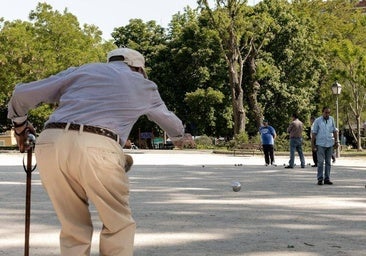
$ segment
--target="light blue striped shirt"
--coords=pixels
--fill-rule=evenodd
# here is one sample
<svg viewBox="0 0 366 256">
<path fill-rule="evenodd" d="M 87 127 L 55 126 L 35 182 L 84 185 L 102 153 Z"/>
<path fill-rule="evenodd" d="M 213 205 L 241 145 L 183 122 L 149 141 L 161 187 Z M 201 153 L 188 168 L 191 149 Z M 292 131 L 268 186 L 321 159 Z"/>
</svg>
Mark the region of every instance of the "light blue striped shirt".
<svg viewBox="0 0 366 256">
<path fill-rule="evenodd" d="M 131 71 L 127 65 L 119 60 L 107 63 L 96 63 L 88 64 L 78 67 L 72 67 L 55 75 L 45 79 L 16 86 L 8 106 L 8 118 L 16 122 L 21 122 L 25 120 L 28 111 L 41 103 L 57 103 L 58 107 L 52 114 L 47 122 L 65 122 L 102 127 L 115 132 L 120 136 L 121 144 L 124 145 L 134 124 L 140 116 L 145 115 L 160 126 L 172 140 L 180 138 L 184 135 L 184 128 L 180 119 L 173 113 L 169 111 L 161 98 L 155 83 L 143 77 L 140 73 Z"/>
<path fill-rule="evenodd" d="M 329 116 L 330 117 L 326 120 L 323 116 L 321 116 L 316 119 L 315 120 L 312 126 L 312 133 L 317 135 L 316 136 L 316 145 L 318 145 L 324 147 L 332 147 L 334 144 L 334 135 L 333 133 L 337 131 L 333 117 Z"/>
</svg>

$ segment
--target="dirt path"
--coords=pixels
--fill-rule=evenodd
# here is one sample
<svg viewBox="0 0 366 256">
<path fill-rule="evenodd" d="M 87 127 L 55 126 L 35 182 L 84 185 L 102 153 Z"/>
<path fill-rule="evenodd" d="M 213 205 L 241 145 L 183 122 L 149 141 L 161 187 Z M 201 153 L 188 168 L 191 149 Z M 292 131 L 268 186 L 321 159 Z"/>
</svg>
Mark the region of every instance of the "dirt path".
<svg viewBox="0 0 366 256">
<path fill-rule="evenodd" d="M 217 155 L 204 152 L 181 152 L 173 151 L 161 152 L 131 151 L 136 163 L 130 174 L 131 190 L 131 204 L 137 225 L 137 231 L 135 241 L 135 256 L 200 256 L 269 255 L 328 256 L 339 255 L 360 256 L 366 254 L 366 180 L 365 159 L 339 158 L 332 171 L 333 186 L 316 186 L 315 168 L 308 166 L 304 168 L 284 169 L 282 165 L 288 161 L 288 157 L 277 157 L 278 167 L 264 167 L 262 157 L 255 156 L 235 157 L 229 155 Z M 0 160 L 0 255 L 23 255 L 25 176 L 19 154 L 2 154 Z M 59 225 L 47 196 L 43 190 L 39 180 L 39 176 L 36 171 L 33 176 L 30 254 L 42 256 L 58 255 L 58 239 Z M 98 233 L 100 226 L 96 212 L 92 206 L 95 229 L 92 250 L 92 256 L 98 255 Z M 232 192 L 231 181 L 239 181 L 243 187 L 240 192 Z"/>
</svg>

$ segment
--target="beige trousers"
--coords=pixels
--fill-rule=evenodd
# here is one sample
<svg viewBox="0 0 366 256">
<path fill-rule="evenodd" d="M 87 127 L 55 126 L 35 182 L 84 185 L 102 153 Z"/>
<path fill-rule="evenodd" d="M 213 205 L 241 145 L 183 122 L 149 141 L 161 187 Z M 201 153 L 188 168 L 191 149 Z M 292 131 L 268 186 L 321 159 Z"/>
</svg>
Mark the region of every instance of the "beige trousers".
<svg viewBox="0 0 366 256">
<path fill-rule="evenodd" d="M 129 203 L 129 181 L 124 169 L 125 159 L 122 149 L 118 143 L 107 137 L 86 132 L 57 129 L 46 129 L 39 136 L 35 150 L 37 163 L 42 182 L 51 200 L 61 225 L 60 240 L 61 256 L 86 256 L 90 254 L 93 226 L 89 209 L 89 200 L 95 205 L 103 226 L 100 235 L 100 242 L 99 247 L 101 256 L 133 256 L 133 245 L 136 226 L 131 214 Z"/>
</svg>

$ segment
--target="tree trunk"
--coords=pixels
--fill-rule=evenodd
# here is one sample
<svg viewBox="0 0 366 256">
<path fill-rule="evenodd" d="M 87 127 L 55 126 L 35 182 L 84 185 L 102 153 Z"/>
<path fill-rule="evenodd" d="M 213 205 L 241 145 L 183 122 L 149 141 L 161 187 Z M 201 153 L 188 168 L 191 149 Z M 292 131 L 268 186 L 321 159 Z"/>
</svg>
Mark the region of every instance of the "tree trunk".
<svg viewBox="0 0 366 256">
<path fill-rule="evenodd" d="M 229 73 L 230 85 L 232 93 L 232 101 L 234 120 L 234 135 L 240 134 L 240 133 L 245 131 L 245 111 L 243 105 L 243 90 L 239 79 L 239 75 L 242 75 L 237 71 L 236 67 L 237 63 L 230 63 L 229 68 Z"/>
<path fill-rule="evenodd" d="M 360 116 L 361 115 L 357 116 L 356 120 L 357 128 L 357 151 L 363 151 L 362 147 L 361 132 L 361 120 Z"/>
<path fill-rule="evenodd" d="M 242 75 L 243 73 L 243 61 L 240 50 L 240 37 L 237 32 L 236 28 L 236 24 L 239 18 L 237 12 L 241 6 L 246 4 L 242 1 L 233 0 L 223 1 L 216 1 L 217 7 L 222 7 L 226 8 L 228 21 L 223 23 L 220 19 L 216 19 L 209 5 L 207 0 L 200 0 L 197 4 L 204 6 L 209 14 L 214 27 L 216 27 L 221 38 L 220 42 L 220 46 L 225 55 L 228 66 L 230 86 L 232 97 L 234 132 L 234 136 L 245 131 L 245 125 L 246 115 L 243 103 Z"/>
<path fill-rule="evenodd" d="M 248 91 L 247 89 L 248 96 L 248 100 L 249 108 L 254 114 L 255 119 L 257 127 L 259 128 L 262 124 L 263 116 L 262 110 L 258 102 L 257 98 L 260 87 L 259 81 L 255 80 L 256 69 L 255 62 L 255 56 L 252 54 L 250 54 L 246 62 L 245 66 L 248 71 L 249 75 L 248 76 Z"/>
<path fill-rule="evenodd" d="M 351 134 L 353 138 L 356 142 L 357 146 L 357 151 L 363 151 L 362 147 L 361 134 L 361 121 L 360 116 L 356 116 L 356 133 L 354 132 L 353 127 L 350 120 L 348 113 L 347 116 L 347 121 L 349 128 Z"/>
</svg>

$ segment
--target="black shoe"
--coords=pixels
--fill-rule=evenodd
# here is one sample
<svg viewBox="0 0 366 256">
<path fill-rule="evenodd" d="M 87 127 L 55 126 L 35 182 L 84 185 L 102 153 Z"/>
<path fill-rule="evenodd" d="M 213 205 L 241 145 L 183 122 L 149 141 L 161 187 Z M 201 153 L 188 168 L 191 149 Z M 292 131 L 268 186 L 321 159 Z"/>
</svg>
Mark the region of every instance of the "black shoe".
<svg viewBox="0 0 366 256">
<path fill-rule="evenodd" d="M 289 169 L 293 169 L 293 167 L 291 166 L 287 166 L 284 168 Z"/>
<path fill-rule="evenodd" d="M 323 181 L 322 180 L 318 180 L 317 184 L 319 185 L 323 185 Z"/>
<path fill-rule="evenodd" d="M 317 165 L 313 165 L 310 167 L 317 167 Z"/>
<path fill-rule="evenodd" d="M 301 166 L 301 168 L 305 168 L 305 166 Z"/>
<path fill-rule="evenodd" d="M 334 185 L 332 184 L 334 183 L 329 180 L 325 180 L 324 183 L 325 184 L 330 185 Z"/>
</svg>

